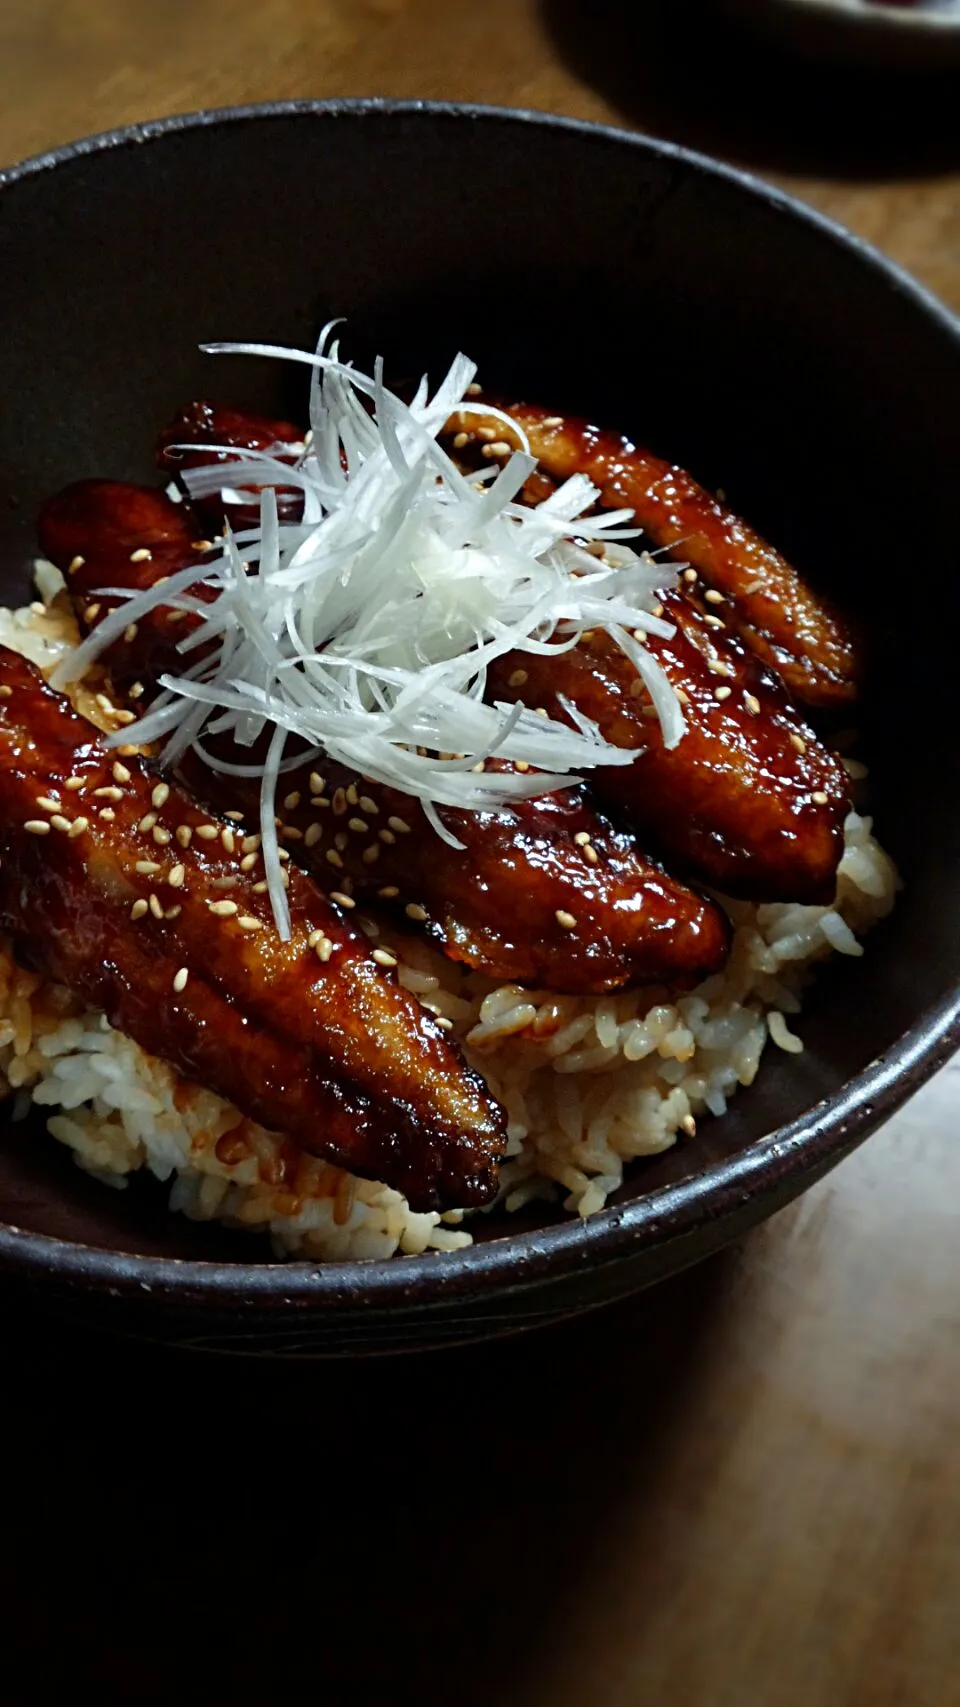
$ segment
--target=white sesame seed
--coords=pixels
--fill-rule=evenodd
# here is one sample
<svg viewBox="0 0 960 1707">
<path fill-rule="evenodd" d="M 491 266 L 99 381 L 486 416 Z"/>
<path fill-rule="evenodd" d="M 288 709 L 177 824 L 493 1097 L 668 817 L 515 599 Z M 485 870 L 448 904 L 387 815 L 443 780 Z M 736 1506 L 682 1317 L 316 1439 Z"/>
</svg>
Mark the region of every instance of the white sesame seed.
<svg viewBox="0 0 960 1707">
<path fill-rule="evenodd" d="M 179 903 L 174 906 L 167 908 L 163 915 L 165 920 L 170 921 L 176 919 L 182 912 L 182 907 Z"/>
<path fill-rule="evenodd" d="M 237 923 L 240 928 L 247 932 L 254 932 L 263 928 L 263 923 L 260 919 L 250 915 L 240 914 L 237 919 Z"/>
<path fill-rule="evenodd" d="M 564 930 L 572 930 L 576 927 L 577 921 L 575 916 L 567 911 L 561 909 L 556 911 L 555 916 L 557 922 Z"/>
<path fill-rule="evenodd" d="M 705 614 L 704 621 L 706 625 L 715 630 L 721 630 L 725 629 L 725 625 L 721 619 L 709 614 Z"/>
<path fill-rule="evenodd" d="M 351 817 L 348 822 L 348 827 L 351 831 L 362 834 L 369 830 L 369 825 L 364 819 L 357 817 Z"/>
<path fill-rule="evenodd" d="M 89 826 L 89 819 L 85 816 L 80 815 L 73 820 L 70 831 L 70 838 L 73 839 L 86 831 Z"/>
<path fill-rule="evenodd" d="M 136 861 L 135 870 L 142 875 L 153 875 L 161 869 L 160 865 L 154 861 L 146 860 Z"/>
<path fill-rule="evenodd" d="M 244 814 L 237 810 L 229 810 L 224 812 L 223 816 L 235 823 L 242 823 Z"/>
<path fill-rule="evenodd" d="M 258 862 L 259 856 L 258 852 L 253 852 L 241 858 L 240 865 L 241 872 L 248 872 L 252 870 Z"/>
<path fill-rule="evenodd" d="M 134 622 L 129 624 L 124 631 L 123 636 L 124 643 L 130 644 L 136 639 L 138 628 L 137 624 Z"/>
<path fill-rule="evenodd" d="M 142 696 L 145 690 L 143 684 L 137 680 L 128 690 L 128 698 L 137 699 Z"/>
<path fill-rule="evenodd" d="M 799 734 L 792 732 L 789 736 L 789 740 L 796 750 L 802 755 L 806 753 L 806 742 Z"/>
<path fill-rule="evenodd" d="M 192 829 L 189 825 L 183 824 L 176 827 L 175 836 L 178 843 L 182 848 L 187 848 L 190 844 L 193 833 Z"/>
<path fill-rule="evenodd" d="M 427 911 L 419 904 L 410 903 L 405 906 L 405 915 L 412 920 L 418 922 L 423 922 L 427 920 L 428 916 Z"/>
<path fill-rule="evenodd" d="M 329 808 L 331 804 L 331 800 L 325 795 L 311 796 L 310 803 L 311 807 L 316 808 Z"/>
<path fill-rule="evenodd" d="M 79 789 L 84 786 L 84 777 L 74 775 L 68 778 L 63 785 L 65 789 L 71 791 Z"/>
<path fill-rule="evenodd" d="M 152 560 L 152 553 L 148 548 L 142 547 L 133 551 L 130 555 L 130 562 L 140 562 Z"/>
<path fill-rule="evenodd" d="M 219 827 L 211 824 L 204 824 L 196 827 L 195 833 L 200 839 L 207 840 L 212 840 L 218 837 L 219 833 Z"/>
<path fill-rule="evenodd" d="M 346 791 L 341 787 L 335 790 L 332 800 L 333 811 L 336 816 L 340 816 L 344 815 L 347 809 Z"/>
<path fill-rule="evenodd" d="M 811 798 L 814 803 L 818 805 L 824 805 L 828 803 L 828 794 L 824 791 L 819 790 L 812 793 Z"/>
<path fill-rule="evenodd" d="M 262 894 L 267 892 L 269 886 L 266 880 L 262 880 L 253 885 L 252 893 L 257 894 Z"/>
<path fill-rule="evenodd" d="M 518 669 L 513 671 L 508 680 L 508 685 L 512 688 L 518 688 L 523 686 L 528 680 L 528 672 L 523 669 Z"/>
<path fill-rule="evenodd" d="M 466 388 L 466 395 L 476 396 L 482 393 L 482 385 L 476 381 L 472 381 Z"/>
<path fill-rule="evenodd" d="M 515 761 L 514 768 L 518 773 L 525 774 L 529 772 L 530 766 L 528 762 L 523 760 Z"/>
<path fill-rule="evenodd" d="M 231 916 L 238 912 L 238 905 L 235 901 L 229 900 L 220 900 L 207 903 L 208 908 L 215 916 L 226 917 Z"/>
<path fill-rule="evenodd" d="M 330 898 L 337 904 L 349 910 L 355 907 L 356 903 L 352 897 L 342 891 L 330 891 Z"/>
<path fill-rule="evenodd" d="M 233 830 L 228 826 L 221 829 L 220 834 L 220 840 L 225 851 L 231 854 L 235 851 L 235 838 Z"/>
<path fill-rule="evenodd" d="M 457 449 L 462 449 L 468 444 L 470 437 L 469 433 L 465 431 L 460 431 L 453 437 L 453 447 Z"/>
<path fill-rule="evenodd" d="M 51 818 L 51 827 L 60 832 L 69 833 L 71 826 L 71 821 L 59 813 L 55 813 Z"/>
<path fill-rule="evenodd" d="M 292 811 L 300 805 L 301 795 L 299 791 L 293 791 L 284 798 L 283 804 L 285 810 Z"/>
<path fill-rule="evenodd" d="M 336 849 L 328 849 L 326 852 L 326 858 L 329 863 L 338 868 L 343 868 L 343 861 L 341 855 Z"/>
<path fill-rule="evenodd" d="M 718 701 L 724 701 L 731 696 L 732 690 L 728 685 L 717 687 L 714 691 L 714 698 Z"/>
<path fill-rule="evenodd" d="M 95 696 L 95 702 L 102 711 L 107 714 L 114 714 L 115 708 L 107 695 L 102 692 L 98 692 Z"/>
<path fill-rule="evenodd" d="M 212 886 L 216 889 L 228 889 L 236 886 L 239 880 L 237 876 L 233 874 L 226 874 L 216 878 L 212 882 Z"/>
<path fill-rule="evenodd" d="M 359 804 L 363 811 L 371 816 L 376 816 L 379 812 L 379 808 L 376 802 L 372 798 L 367 795 L 362 795 L 359 800 Z"/>
<path fill-rule="evenodd" d="M 303 839 L 303 833 L 297 826 L 291 825 L 283 825 L 280 832 L 284 840 L 296 842 Z M 342 845 L 346 845 L 345 839 Z"/>
<path fill-rule="evenodd" d="M 30 834 L 40 836 L 47 835 L 50 831 L 50 823 L 46 820 L 29 820 L 25 822 L 24 829 Z"/>
<path fill-rule="evenodd" d="M 373 950 L 371 958 L 380 966 L 391 968 L 396 966 L 398 963 L 396 956 L 381 948 Z"/>
<path fill-rule="evenodd" d="M 135 921 L 144 916 L 148 910 L 148 905 L 146 901 L 141 898 L 133 903 L 130 912 L 130 918 Z"/>
<path fill-rule="evenodd" d="M 410 833 L 410 825 L 403 819 L 395 815 L 391 815 L 388 819 L 389 828 L 401 834 L 406 834 Z"/>
<path fill-rule="evenodd" d="M 60 805 L 59 800 L 49 795 L 42 795 L 36 798 L 36 804 L 43 810 L 47 812 L 54 812 L 58 810 Z"/>
<path fill-rule="evenodd" d="M 252 834 L 244 837 L 241 846 L 241 850 L 244 855 L 257 851 L 261 848 L 262 842 L 262 838 L 260 834 Z"/>
<path fill-rule="evenodd" d="M 576 845 L 582 847 L 589 843 L 591 839 L 590 833 L 586 831 L 580 831 L 575 834 L 574 841 Z"/>
<path fill-rule="evenodd" d="M 318 772 L 312 771 L 309 777 L 309 785 L 311 793 L 316 794 L 323 794 L 325 786 L 325 780 Z"/>
<path fill-rule="evenodd" d="M 119 801 L 123 799 L 123 794 L 122 790 L 114 785 L 107 785 L 94 790 L 94 797 L 106 799 L 112 801 Z"/>
<path fill-rule="evenodd" d="M 159 920 L 163 918 L 163 909 L 157 896 L 152 892 L 149 898 L 149 908 L 152 915 Z"/>
<path fill-rule="evenodd" d="M 387 845 L 394 845 L 396 841 L 396 837 L 391 830 L 385 828 L 378 831 L 379 840 Z"/>
<path fill-rule="evenodd" d="M 165 846 L 169 844 L 172 839 L 171 833 L 161 826 L 154 826 L 152 832 L 152 836 L 155 842 L 161 846 Z"/>
<path fill-rule="evenodd" d="M 157 821 L 157 814 L 152 811 L 142 817 L 138 824 L 138 830 L 143 833 L 147 833 L 153 829 Z"/>
<path fill-rule="evenodd" d="M 116 819 L 116 814 L 113 808 L 108 806 L 99 809 L 97 814 L 98 818 L 106 822 L 114 822 Z M 72 825 L 71 830 L 71 835 L 76 833 Z M 75 819 L 74 823 L 78 822 Z"/>
<path fill-rule="evenodd" d="M 324 936 L 317 946 L 315 951 L 319 959 L 324 963 L 328 962 L 331 957 L 334 946 L 330 939 Z"/>
<path fill-rule="evenodd" d="M 175 993 L 180 993 L 185 989 L 189 975 L 188 968 L 182 966 L 175 975 L 173 981 L 173 988 Z"/>
<path fill-rule="evenodd" d="M 691 1114 L 687 1114 L 680 1123 L 683 1131 L 691 1138 L 696 1136 L 697 1127 L 695 1118 Z"/>
<path fill-rule="evenodd" d="M 747 709 L 751 714 L 756 715 L 760 713 L 761 707 L 759 699 L 751 693 L 745 693 L 744 698 L 744 703 Z"/>
<path fill-rule="evenodd" d="M 288 862 L 290 858 L 290 854 L 286 849 L 280 848 L 278 851 L 278 859 L 283 862 Z"/>
<path fill-rule="evenodd" d="M 631 682 L 630 691 L 631 697 L 638 698 L 642 697 L 645 692 L 645 685 L 639 675 Z"/>
<path fill-rule="evenodd" d="M 123 709 L 114 711 L 115 722 L 125 726 L 136 721 L 136 714 L 128 710 Z"/>
<path fill-rule="evenodd" d="M 318 822 L 314 821 L 308 827 L 304 835 L 304 842 L 305 848 L 309 849 L 313 847 L 322 839 L 323 833 L 323 826 Z"/>
<path fill-rule="evenodd" d="M 321 940 L 323 940 L 325 933 L 320 929 L 315 929 L 309 933 L 307 940 L 307 944 L 310 949 L 314 949 Z"/>
<path fill-rule="evenodd" d="M 380 856 L 380 847 L 378 843 L 371 843 L 363 852 L 361 857 L 363 863 L 370 865 L 374 864 Z"/>
<path fill-rule="evenodd" d="M 72 574 L 76 572 L 84 566 L 85 560 L 82 556 L 78 554 L 73 557 L 68 566 L 68 574 Z"/>
<path fill-rule="evenodd" d="M 185 878 L 185 868 L 183 864 L 177 864 L 172 867 L 167 877 L 167 882 L 171 887 L 178 888 L 183 886 Z"/>
<path fill-rule="evenodd" d="M 705 601 L 712 604 L 721 604 L 725 603 L 724 595 L 716 589 L 708 588 L 704 595 Z"/>
<path fill-rule="evenodd" d="M 349 805 L 355 807 L 358 805 L 358 792 L 355 784 L 351 782 L 346 789 L 346 797 Z"/>
<path fill-rule="evenodd" d="M 377 892 L 380 898 L 388 900 L 397 898 L 399 894 L 399 889 L 395 886 L 390 885 L 382 888 Z"/>
<path fill-rule="evenodd" d="M 83 614 L 83 620 L 88 623 L 93 623 L 99 614 L 101 607 L 100 602 L 93 602 L 84 609 Z"/>
<path fill-rule="evenodd" d="M 696 570 L 688 566 L 683 572 L 683 579 L 689 583 L 694 583 L 699 578 Z"/>
<path fill-rule="evenodd" d="M 647 631 L 642 628 L 635 628 L 633 631 L 633 636 L 638 642 L 642 643 L 646 642 L 648 638 Z"/>
<path fill-rule="evenodd" d="M 489 442 L 483 446 L 482 453 L 485 458 L 491 459 L 500 456 L 506 456 L 510 454 L 511 450 L 511 446 L 505 441 L 501 439 Z"/>
<path fill-rule="evenodd" d="M 584 844 L 583 852 L 589 864 L 596 864 L 600 860 L 596 848 L 590 843 Z"/>
<path fill-rule="evenodd" d="M 118 760 L 113 764 L 112 771 L 115 781 L 119 784 L 125 784 L 130 782 L 131 778 L 131 773 L 127 767 Z"/>
<path fill-rule="evenodd" d="M 165 804 L 169 797 L 170 791 L 169 785 L 165 782 L 160 781 L 154 788 L 151 797 L 152 805 L 158 809 L 162 808 Z"/>
</svg>

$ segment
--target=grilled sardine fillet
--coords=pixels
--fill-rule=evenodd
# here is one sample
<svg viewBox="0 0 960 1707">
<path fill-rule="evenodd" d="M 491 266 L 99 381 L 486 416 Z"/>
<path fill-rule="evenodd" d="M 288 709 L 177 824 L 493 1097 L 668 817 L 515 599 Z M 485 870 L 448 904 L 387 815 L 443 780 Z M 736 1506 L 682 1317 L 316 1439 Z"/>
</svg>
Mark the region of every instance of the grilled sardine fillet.
<svg viewBox="0 0 960 1707">
<path fill-rule="evenodd" d="M 188 469 L 221 464 L 223 468 L 223 486 L 235 495 L 225 504 L 220 492 L 191 499 L 193 510 L 214 533 L 221 533 L 225 516 L 235 531 L 259 523 L 259 494 L 263 486 L 245 484 L 240 491 L 231 485 L 229 464 L 239 459 L 244 451 L 266 452 L 291 464 L 303 450 L 302 433 L 293 423 L 227 408 L 205 401 L 196 401 L 185 406 L 162 431 L 157 440 L 156 459 L 159 469 L 176 480 L 186 495 L 189 489 L 180 477 Z M 300 520 L 303 504 L 302 493 L 295 487 L 276 487 L 278 516 L 284 522 Z M 185 449 L 180 446 L 212 447 Z"/>
<path fill-rule="evenodd" d="M 536 406 L 492 399 L 524 429 L 531 451 L 546 474 L 561 481 L 578 472 L 587 475 L 598 488 L 605 508 L 632 508 L 639 525 L 656 547 L 669 549 L 700 572 L 706 582 L 729 599 L 739 633 L 756 656 L 783 678 L 792 696 L 814 707 L 848 704 L 856 695 L 857 662 L 852 637 L 840 614 L 810 589 L 780 553 L 694 480 L 688 472 L 624 438 L 575 417 L 554 415 Z M 482 417 L 472 414 L 452 417 L 447 430 L 474 434 L 485 425 Z M 510 438 L 502 420 L 490 419 L 498 440 Z"/>
<path fill-rule="evenodd" d="M 436 836 L 416 800 L 333 767 L 306 765 L 282 779 L 280 839 L 328 892 L 344 889 L 429 935 L 451 957 L 498 979 L 540 984 L 562 992 L 601 993 L 634 982 L 689 982 L 718 968 L 725 959 L 730 934 L 721 910 L 651 863 L 632 840 L 595 811 L 581 789 L 514 803 L 499 814 L 444 811 L 444 821 L 465 846 L 455 850 Z M 82 482 L 47 503 L 39 521 L 42 549 L 65 571 L 81 624 L 95 626 L 116 602 L 96 595 L 103 586 L 143 588 L 202 555 L 184 508 L 156 491 L 106 482 Z M 116 686 L 148 699 L 160 673 L 182 667 L 176 647 L 198 618 L 160 609 L 127 633 L 102 656 Z M 189 754 L 181 768 L 190 788 L 217 810 L 237 810 L 255 827 L 260 814 L 257 786 L 241 778 L 223 777 Z M 250 750 L 233 754 L 221 747 L 219 757 L 249 763 Z"/>
<path fill-rule="evenodd" d="M 179 789 L 159 780 L 141 759 L 107 750 L 99 734 L 18 655 L 0 648 L 0 928 L 12 935 L 19 957 L 107 1015 L 109 1022 L 191 1079 L 235 1103 L 243 1113 L 316 1155 L 402 1190 L 416 1209 L 479 1205 L 496 1194 L 496 1164 L 504 1149 L 505 1118 L 475 1075 L 465 1067 L 434 1020 L 380 963 L 366 938 L 354 932 L 309 878 L 294 867 L 289 871 L 290 942 L 279 939 L 255 838 L 203 811 Z"/>
<path fill-rule="evenodd" d="M 665 748 L 660 723 L 632 662 L 608 635 L 599 631 L 557 658 L 511 653 L 490 672 L 490 696 L 541 706 L 560 720 L 567 716 L 560 695 L 596 722 L 609 743 L 638 751 L 632 765 L 598 767 L 590 777 L 593 794 L 618 811 L 668 863 L 731 895 L 762 901 L 828 902 L 834 894 L 850 788 L 845 770 L 788 703 L 783 686 L 734 635 L 714 627 L 718 605 L 704 605 L 691 586 L 661 594 L 664 617 L 677 627 L 671 640 L 649 635 L 644 641 L 680 698 L 688 730 L 674 749 Z"/>
</svg>

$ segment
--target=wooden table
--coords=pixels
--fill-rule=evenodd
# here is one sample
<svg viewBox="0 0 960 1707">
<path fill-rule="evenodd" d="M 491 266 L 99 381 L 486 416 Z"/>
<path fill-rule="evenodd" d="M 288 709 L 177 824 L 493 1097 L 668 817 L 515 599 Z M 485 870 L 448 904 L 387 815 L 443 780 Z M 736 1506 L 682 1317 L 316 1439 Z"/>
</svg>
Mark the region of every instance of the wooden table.
<svg viewBox="0 0 960 1707">
<path fill-rule="evenodd" d="M 735 1252 L 627 1305 L 531 1339 L 424 1360 L 309 1370 L 197 1364 L 27 1320 L 7 1326 L 7 1440 L 2 1584 L 4 1701 L 34 1703 L 89 1682 L 107 1703 L 274 1702 L 293 1686 L 328 1705 L 451 1694 L 462 1702 L 574 1707 L 949 1707 L 960 1702 L 960 1524 L 958 1298 L 960 1287 L 960 1065 L 953 1065 L 838 1172 Z M 784 66 L 710 26 L 680 0 L 663 9 L 631 0 L 443 0 L 8 0 L 0 13 L 0 160 L 11 160 L 83 133 L 175 110 L 269 98 L 368 93 L 464 98 L 639 125 L 754 166 L 861 231 L 960 308 L 960 148 L 956 86 L 886 87 L 810 72 L 793 85 Z M 17 1657 L 31 1670 L 11 1686 Z"/>
</svg>

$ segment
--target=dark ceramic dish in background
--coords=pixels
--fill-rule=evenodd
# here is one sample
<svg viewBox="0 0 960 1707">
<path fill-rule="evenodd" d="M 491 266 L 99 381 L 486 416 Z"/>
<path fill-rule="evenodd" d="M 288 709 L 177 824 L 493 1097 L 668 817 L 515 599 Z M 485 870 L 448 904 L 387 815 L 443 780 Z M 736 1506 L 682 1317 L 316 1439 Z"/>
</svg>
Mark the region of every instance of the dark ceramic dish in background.
<svg viewBox="0 0 960 1707">
<path fill-rule="evenodd" d="M 645 1285 L 710 1253 L 777 1209 L 845 1156 L 960 1043 L 960 800 L 952 784 L 956 662 L 960 337 L 947 313 L 877 255 L 776 192 L 700 158 L 627 134 L 530 115 L 373 101 L 291 105 L 173 119 L 82 143 L 0 175 L 0 597 L 14 604 L 27 597 L 35 511 L 45 495 L 78 476 L 151 477 L 151 435 L 179 402 L 199 394 L 290 413 L 300 402 L 297 371 L 253 361 L 214 362 L 196 352 L 203 338 L 310 342 L 329 314 L 348 314 L 350 354 L 385 353 L 394 375 L 439 367 L 464 346 L 491 383 L 634 430 L 717 486 L 853 613 L 871 642 L 873 673 L 861 722 L 881 833 L 908 882 L 894 917 L 871 937 L 865 958 L 823 970 L 799 1027 L 808 1048 L 800 1058 L 771 1051 L 756 1085 L 690 1142 L 634 1170 L 617 1203 L 585 1223 L 482 1220 L 480 1244 L 461 1253 L 353 1266 L 273 1265 L 265 1244 L 167 1214 L 163 1189 L 144 1181 L 116 1194 L 85 1178 L 41 1127 L 4 1127 L 0 1149 L 0 1275 L 61 1307 L 124 1330 L 222 1349 L 304 1354 L 400 1349 L 505 1332 L 587 1307 Z"/>
</svg>

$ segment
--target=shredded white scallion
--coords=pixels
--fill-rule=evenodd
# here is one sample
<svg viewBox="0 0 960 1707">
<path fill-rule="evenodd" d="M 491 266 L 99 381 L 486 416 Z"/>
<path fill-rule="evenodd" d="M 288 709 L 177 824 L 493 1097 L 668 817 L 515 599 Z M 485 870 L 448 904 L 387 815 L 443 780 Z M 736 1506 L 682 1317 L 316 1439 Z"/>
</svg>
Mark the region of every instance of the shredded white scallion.
<svg viewBox="0 0 960 1707">
<path fill-rule="evenodd" d="M 219 554 L 137 595 L 110 588 L 122 602 L 59 667 L 58 686 L 77 679 L 130 622 L 169 604 L 201 614 L 202 622 L 180 645 L 185 670 L 161 678 L 161 691 L 140 721 L 121 731 L 122 741 L 166 741 L 161 762 L 170 763 L 205 735 L 230 733 L 246 748 L 267 737 L 270 757 L 261 765 L 263 860 L 278 929 L 286 937 L 290 926 L 274 827 L 276 780 L 287 766 L 286 738 L 416 798 L 444 839 L 461 846 L 438 807 L 483 811 L 580 781 L 580 773 L 601 764 L 630 764 L 633 752 L 609 745 L 583 714 L 563 723 L 522 704 L 486 701 L 488 668 L 509 652 L 559 653 L 575 645 L 587 629 L 605 629 L 632 660 L 648 688 L 668 748 L 676 745 L 686 728 L 679 703 L 663 672 L 632 630 L 670 637 L 674 628 L 655 613 L 658 592 L 675 584 L 677 570 L 629 547 L 631 511 L 586 515 L 599 496 L 589 479 L 575 475 L 534 509 L 516 500 L 536 461 L 525 448 L 479 474 L 465 476 L 437 439 L 452 412 L 498 415 L 466 394 L 476 367 L 461 354 L 432 398 L 424 378 L 409 405 L 384 386 L 380 360 L 370 378 L 340 360 L 330 324 L 314 353 L 252 343 L 207 345 L 209 352 L 243 353 L 299 362 L 312 367 L 310 434 L 292 465 L 289 445 L 272 452 L 232 452 L 227 489 L 223 465 L 187 470 L 182 477 L 190 494 L 243 496 L 248 483 L 262 488 L 260 525 L 225 534 Z M 278 522 L 275 486 L 303 491 L 303 520 Z M 529 767 L 521 771 L 476 769 L 492 756 Z M 603 560 L 574 543 L 571 533 L 604 543 Z M 512 439 L 526 442 L 516 423 L 504 415 Z"/>
</svg>

